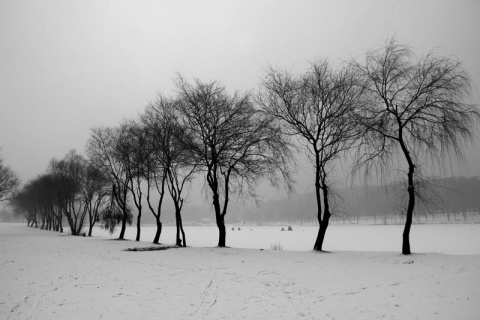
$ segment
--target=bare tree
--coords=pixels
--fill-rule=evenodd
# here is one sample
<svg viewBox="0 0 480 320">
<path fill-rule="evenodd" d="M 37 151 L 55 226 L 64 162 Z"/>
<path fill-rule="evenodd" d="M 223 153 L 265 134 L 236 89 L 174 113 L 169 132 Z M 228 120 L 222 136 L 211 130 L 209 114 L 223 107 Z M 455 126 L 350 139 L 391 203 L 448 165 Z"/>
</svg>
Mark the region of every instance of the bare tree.
<svg viewBox="0 0 480 320">
<path fill-rule="evenodd" d="M 144 147 L 147 151 L 147 157 L 144 158 L 143 165 L 143 178 L 147 185 L 147 193 L 146 198 L 149 210 L 154 215 L 157 227 L 153 242 L 158 245 L 162 230 L 162 225 L 161 218 L 162 208 L 165 192 L 165 187 L 167 176 L 167 168 L 163 165 L 164 161 L 164 155 L 162 149 L 164 142 L 164 129 L 161 114 L 157 110 L 154 104 L 150 104 L 141 115 L 140 118 L 146 132 L 146 139 Z M 152 189 L 157 191 L 159 198 L 155 207 L 152 201 Z"/>
<path fill-rule="evenodd" d="M 82 191 L 82 181 L 85 173 L 86 161 L 87 160 L 73 150 L 66 154 L 64 158 L 60 160 L 52 159 L 49 165 L 49 172 L 55 177 L 57 186 L 58 187 L 56 191 L 57 203 L 66 217 L 70 227 L 72 235 L 79 235 L 83 227 L 84 220 L 87 213 L 85 203 L 82 198 L 81 189 Z"/>
<path fill-rule="evenodd" d="M 57 221 L 56 216 L 58 213 L 62 214 L 62 210 L 55 210 L 57 204 L 56 199 L 58 189 L 56 185 L 57 179 L 51 174 L 43 174 L 31 181 L 31 188 L 35 190 L 35 194 L 34 199 L 36 208 L 42 222 L 41 229 L 52 230 L 53 227 L 56 231 L 56 227 Z"/>
<path fill-rule="evenodd" d="M 89 225 L 88 236 L 92 236 L 92 231 L 95 224 L 99 220 L 101 211 L 108 201 L 108 197 L 111 193 L 110 182 L 107 175 L 104 173 L 91 162 L 86 165 L 85 172 L 82 183 L 82 196 L 87 213 L 88 211 L 89 221 Z"/>
<path fill-rule="evenodd" d="M 264 90 L 259 95 L 258 100 L 264 112 L 272 116 L 280 122 L 285 133 L 299 137 L 299 141 L 308 151 L 308 155 L 314 170 L 314 184 L 317 207 L 317 219 L 319 223 L 319 230 L 313 249 L 321 252 L 325 235 L 331 215 L 331 179 L 332 171 L 337 160 L 348 150 L 353 146 L 358 136 L 357 125 L 353 118 L 354 110 L 361 106 L 363 90 L 358 84 L 358 77 L 350 68 L 344 68 L 337 71 L 332 68 L 327 60 L 312 63 L 305 75 L 295 76 L 288 72 L 272 69 L 268 70 L 263 84 Z M 323 203 L 323 217 L 322 214 L 322 201 Z"/>
<path fill-rule="evenodd" d="M 114 128 L 102 127 L 92 128 L 92 133 L 87 145 L 87 153 L 91 162 L 108 176 L 112 185 L 112 195 L 123 214 L 122 223 L 119 239 L 124 239 L 125 232 L 127 223 L 131 223 L 131 214 L 128 205 L 128 195 L 129 191 L 128 186 L 130 179 L 125 163 L 117 153 L 117 142 L 123 137 L 121 131 L 122 127 Z M 110 207 L 117 208 L 115 205 Z"/>
<path fill-rule="evenodd" d="M 278 172 L 282 173 L 284 179 L 289 187 L 290 179 L 288 165 L 292 158 L 289 144 L 284 138 L 278 126 L 274 122 L 272 117 L 258 112 L 252 103 L 250 95 L 237 93 L 230 95 L 226 92 L 225 88 L 217 82 L 204 83 L 198 80 L 192 85 L 179 76 L 176 82 L 178 93 L 178 100 L 176 105 L 179 115 L 179 122 L 184 129 L 181 141 L 183 148 L 187 149 L 196 160 L 205 174 L 205 180 L 212 194 L 216 223 L 219 230 L 219 237 L 218 246 L 223 248 L 226 244 L 225 218 L 231 194 L 255 196 L 255 188 L 259 180 L 267 176 L 275 185 L 278 181 Z"/>
<path fill-rule="evenodd" d="M 175 111 L 176 100 L 159 96 L 157 100 L 151 103 L 146 109 L 141 118 L 146 127 L 150 138 L 148 144 L 146 145 L 155 161 L 149 161 L 156 164 L 154 172 L 161 180 L 157 188 L 160 194 L 160 199 L 159 208 L 161 207 L 161 203 L 165 189 L 165 183 L 174 203 L 175 211 L 175 217 L 177 230 L 176 237 L 176 245 L 186 246 L 186 239 L 182 221 L 181 212 L 184 201 L 184 191 L 185 187 L 191 180 L 198 165 L 188 149 L 183 148 L 181 142 L 181 138 L 183 134 L 183 129 L 179 124 L 177 120 L 177 115 Z M 159 216 L 152 207 L 151 211 L 156 217 Z"/>
<path fill-rule="evenodd" d="M 389 39 L 383 47 L 368 51 L 363 62 L 353 61 L 352 63 L 363 76 L 370 100 L 369 105 L 360 110 L 358 119 L 364 127 L 363 141 L 359 150 L 357 169 L 361 167 L 368 173 L 375 169 L 384 171 L 395 164 L 396 155 L 400 155 L 406 163 L 406 188 L 408 195 L 408 202 L 406 206 L 406 219 L 403 233 L 402 254 L 411 254 L 409 235 L 418 192 L 417 181 L 420 181 L 422 161 L 440 162 L 447 156 L 462 156 L 462 146 L 473 138 L 475 129 L 480 119 L 480 113 L 475 105 L 467 103 L 467 99 L 470 95 L 470 79 L 459 62 L 445 57 L 439 57 L 433 53 L 417 57 L 409 47 L 398 43 L 393 39 Z"/>
<path fill-rule="evenodd" d="M 148 137 L 146 136 L 147 132 L 142 124 L 134 121 L 125 121 L 120 124 L 119 133 L 115 146 L 115 155 L 118 161 L 122 162 L 125 170 L 127 181 L 126 187 L 130 192 L 137 210 L 137 228 L 136 241 L 140 241 L 141 229 L 142 202 L 143 194 L 142 184 L 145 174 L 144 170 L 149 167 L 145 167 L 145 162 L 150 160 L 149 150 L 145 147 Z"/>
<path fill-rule="evenodd" d="M 3 160 L 0 156 L 0 201 L 8 200 L 11 198 L 12 194 L 19 185 L 20 181 L 16 173 L 12 171 L 9 167 L 3 164 Z"/>
</svg>

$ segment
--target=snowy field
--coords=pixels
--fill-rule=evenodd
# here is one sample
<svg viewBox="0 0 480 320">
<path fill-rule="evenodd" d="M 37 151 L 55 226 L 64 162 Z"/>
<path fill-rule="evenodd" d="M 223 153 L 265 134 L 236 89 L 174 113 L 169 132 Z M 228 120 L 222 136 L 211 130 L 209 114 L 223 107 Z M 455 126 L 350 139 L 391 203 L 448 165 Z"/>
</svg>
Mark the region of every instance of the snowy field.
<svg viewBox="0 0 480 320">
<path fill-rule="evenodd" d="M 148 242 L 118 241 L 99 237 L 85 238 L 28 228 L 23 225 L 0 224 L 0 319 L 273 319 L 478 319 L 480 312 L 480 255 L 474 253 L 478 250 L 479 234 L 477 225 L 437 226 L 441 228 L 412 241 L 417 253 L 422 247 L 418 240 L 437 241 L 437 232 L 474 248 L 469 250 L 462 248 L 468 255 L 455 254 L 421 253 L 405 256 L 399 255 L 397 242 L 391 252 L 380 252 L 381 245 L 361 251 L 336 251 L 328 253 L 229 248 L 172 248 L 160 251 L 124 251 L 128 248 L 151 247 Z M 342 244 L 353 250 L 360 250 L 365 232 L 372 232 L 370 241 L 389 242 L 391 232 L 398 242 L 398 229 L 373 229 L 367 231 L 353 227 L 349 230 L 329 230 L 327 247 L 331 250 L 338 250 L 334 241 L 340 235 L 349 235 Z M 271 242 L 280 241 L 287 249 L 294 250 L 287 238 L 305 234 L 308 239 L 313 231 L 294 226 L 294 231 L 281 233 L 278 239 L 268 239 L 267 247 Z M 241 232 L 229 231 L 227 240 L 230 245 L 237 246 L 235 237 L 249 233 L 242 227 Z M 217 240 L 204 234 L 206 246 L 213 246 Z M 187 231 L 193 244 L 197 227 Z M 257 228 L 250 232 L 249 237 L 256 239 Z M 421 226 L 414 226 L 413 233 L 418 234 Z M 272 226 L 272 234 L 279 228 Z M 313 240 L 305 239 L 309 246 Z M 379 238 L 386 235 L 387 241 Z"/>
<path fill-rule="evenodd" d="M 413 224 L 411 232 L 411 244 L 413 252 L 422 253 L 431 252 L 453 254 L 480 254 L 480 224 Z M 398 225 L 333 225 L 328 228 L 324 244 L 324 250 L 331 251 L 386 251 L 401 252 L 403 225 Z M 247 226 L 229 225 L 227 229 L 227 246 L 236 248 L 269 249 L 272 244 L 281 243 L 283 250 L 302 251 L 311 251 L 318 231 L 318 226 L 292 226 L 293 231 L 281 231 L 282 227 L 286 230 L 288 226 Z M 188 246 L 199 247 L 215 247 L 218 242 L 218 230 L 216 226 L 184 226 Z M 176 228 L 172 226 L 164 226 L 160 240 L 161 243 L 170 244 L 175 243 Z M 153 241 L 156 229 L 154 226 L 142 226 L 141 241 L 149 242 Z M 96 227 L 93 232 L 94 236 L 118 238 L 119 231 L 112 235 Z M 127 228 L 125 238 L 134 240 L 136 236 L 136 227 L 132 226 Z"/>
</svg>

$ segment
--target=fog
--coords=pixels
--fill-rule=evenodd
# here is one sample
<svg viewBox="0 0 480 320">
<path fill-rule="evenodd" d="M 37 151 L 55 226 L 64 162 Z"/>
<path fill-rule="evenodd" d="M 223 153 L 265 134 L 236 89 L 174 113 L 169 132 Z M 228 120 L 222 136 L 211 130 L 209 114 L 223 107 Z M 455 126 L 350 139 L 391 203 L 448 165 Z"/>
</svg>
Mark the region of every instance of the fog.
<svg viewBox="0 0 480 320">
<path fill-rule="evenodd" d="M 264 1 L 260 2 L 228 1 L 65 1 L 58 0 L 35 1 L 4 0 L 0 4 L 0 153 L 5 162 L 26 181 L 45 171 L 51 157 L 60 158 L 72 148 L 82 153 L 92 126 L 117 124 L 124 117 L 135 117 L 158 93 L 173 94 L 173 79 L 178 72 L 188 79 L 219 80 L 230 90 L 256 90 L 268 64 L 296 72 L 304 72 L 308 62 L 318 58 L 327 57 L 335 61 L 360 56 L 363 52 L 393 36 L 422 53 L 435 49 L 437 53 L 459 59 L 472 78 L 474 103 L 479 103 L 480 65 L 478 61 L 480 24 L 478 17 L 479 1 L 361 1 Z M 478 138 L 473 146 L 468 146 L 464 161 L 447 165 L 446 175 L 480 176 L 480 143 Z M 304 156 L 300 154 L 297 170 L 297 193 L 309 192 L 311 169 Z M 286 197 L 285 191 L 276 191 L 264 183 L 259 187 L 259 194 L 266 199 Z M 338 169 L 338 179 L 341 184 L 349 183 L 346 164 Z M 198 190 L 202 187 L 200 182 L 191 193 L 193 203 L 202 202 L 205 197 Z"/>
</svg>

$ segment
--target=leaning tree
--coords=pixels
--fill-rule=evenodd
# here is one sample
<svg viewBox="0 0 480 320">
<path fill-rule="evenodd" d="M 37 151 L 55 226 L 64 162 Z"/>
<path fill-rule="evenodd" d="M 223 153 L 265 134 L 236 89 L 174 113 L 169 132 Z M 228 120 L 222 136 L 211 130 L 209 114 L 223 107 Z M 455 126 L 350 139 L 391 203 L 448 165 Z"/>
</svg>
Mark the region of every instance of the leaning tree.
<svg viewBox="0 0 480 320">
<path fill-rule="evenodd" d="M 178 94 L 178 100 L 175 105 L 178 112 L 179 122 L 183 129 L 181 139 L 182 147 L 189 151 L 199 164 L 205 175 L 206 183 L 211 191 L 216 221 L 219 232 L 218 247 L 225 247 L 226 243 L 225 219 L 231 194 L 242 195 L 254 195 L 256 186 L 260 179 L 267 177 L 275 184 L 279 180 L 278 172 L 281 172 L 288 187 L 290 180 L 288 166 L 292 158 L 289 144 L 285 139 L 279 127 L 271 116 L 259 112 L 255 107 L 249 94 L 228 94 L 225 88 L 215 81 L 205 83 L 197 80 L 192 84 L 179 77 L 176 82 Z"/>
<path fill-rule="evenodd" d="M 468 102 L 470 91 L 470 79 L 459 62 L 447 57 L 440 57 L 433 53 L 418 57 L 408 46 L 398 43 L 393 39 L 389 39 L 383 47 L 367 51 L 364 62 L 352 61 L 352 65 L 362 74 L 365 87 L 369 95 L 369 104 L 360 110 L 357 119 L 365 128 L 358 154 L 357 168 L 365 168 L 368 174 L 372 169 L 383 170 L 392 166 L 397 158 L 403 159 L 406 167 L 406 189 L 408 196 L 406 207 L 406 219 L 403 235 L 402 254 L 411 254 L 409 237 L 416 200 L 420 191 L 418 184 L 421 180 L 421 164 L 427 161 L 440 162 L 447 156 L 462 156 L 462 146 L 473 139 L 475 129 L 480 119 L 478 107 Z"/>
<path fill-rule="evenodd" d="M 332 171 L 339 158 L 352 147 L 358 137 L 358 126 L 353 117 L 355 109 L 361 107 L 364 89 L 359 84 L 359 77 L 351 68 L 345 67 L 335 70 L 327 60 L 313 62 L 305 74 L 298 76 L 293 75 L 289 72 L 272 69 L 268 70 L 258 100 L 264 112 L 274 117 L 281 124 L 285 133 L 299 138 L 299 142 L 308 150 L 307 154 L 314 170 L 314 185 L 317 207 L 317 217 L 319 224 L 319 229 L 313 250 L 322 251 L 322 247 L 331 214 L 330 198 L 332 183 Z"/>
</svg>

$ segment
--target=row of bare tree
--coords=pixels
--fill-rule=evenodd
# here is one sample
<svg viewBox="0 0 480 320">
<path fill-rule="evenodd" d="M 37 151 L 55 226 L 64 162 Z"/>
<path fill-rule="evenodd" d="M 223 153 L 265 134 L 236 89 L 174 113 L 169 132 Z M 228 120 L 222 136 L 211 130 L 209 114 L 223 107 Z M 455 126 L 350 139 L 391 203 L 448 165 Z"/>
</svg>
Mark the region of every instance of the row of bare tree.
<svg viewBox="0 0 480 320">
<path fill-rule="evenodd" d="M 17 191 L 11 202 L 18 214 L 23 214 L 27 221 L 27 225 L 37 227 L 40 219 L 42 229 L 52 230 L 63 232 L 63 219 L 65 215 L 72 234 L 79 235 L 82 231 L 87 216 L 89 221 L 89 228 L 88 235 L 92 235 L 92 229 L 96 222 L 102 220 L 106 228 L 113 230 L 120 217 L 118 208 L 115 202 L 111 201 L 111 193 L 110 182 L 107 176 L 89 161 L 74 151 L 69 151 L 62 160 L 52 159 L 46 172 L 25 184 L 21 190 Z"/>
<path fill-rule="evenodd" d="M 258 93 L 230 93 L 218 82 L 187 81 L 179 75 L 176 81 L 176 95 L 172 97 L 161 96 L 147 106 L 138 119 L 124 122 L 113 128 L 102 127 L 94 128 L 87 146 L 87 159 L 81 170 L 69 162 L 81 156 L 71 153 L 63 160 L 51 162 L 49 171 L 58 179 L 59 193 L 75 193 L 78 197 L 64 196 L 57 207 L 67 218 L 73 233 L 80 230 L 86 213 L 101 208 L 115 215 L 122 224 L 120 239 L 124 236 L 126 224 L 132 215 L 128 206 L 130 196 L 137 209 L 137 240 L 140 240 L 140 221 L 145 200 L 157 223 L 157 233 L 153 242 L 158 243 L 162 228 L 161 215 L 164 196 L 167 190 L 174 202 L 177 230 L 177 245 L 186 245 L 181 215 L 186 185 L 196 176 L 202 176 L 211 196 L 219 235 L 218 246 L 226 246 L 225 217 L 231 195 L 255 195 L 256 184 L 267 177 L 275 187 L 282 183 L 288 190 L 292 189 L 292 167 L 296 142 L 305 150 L 312 164 L 319 228 L 314 250 L 321 250 L 332 212 L 330 195 L 335 165 L 348 155 L 356 156 L 352 172 L 384 174 L 390 170 L 405 167 L 405 186 L 408 194 L 405 212 L 406 219 L 402 249 L 403 254 L 411 254 L 409 237 L 415 203 L 421 193 L 422 167 L 433 162 L 441 163 L 446 155 L 461 156 L 463 144 L 471 141 L 480 118 L 478 107 L 468 102 L 471 82 L 459 62 L 433 54 L 417 57 L 410 48 L 389 39 L 384 46 L 368 51 L 363 61 L 351 60 L 336 67 L 327 60 L 315 61 L 304 74 L 297 75 L 275 68 L 268 69 Z M 102 191 L 87 192 L 89 170 L 102 181 Z M 63 181 L 61 177 L 78 177 L 79 184 Z M 158 202 L 152 203 L 151 192 L 160 194 Z M 61 213 L 53 216 L 52 221 L 61 221 Z M 89 221 L 98 220 L 94 212 Z"/>
<path fill-rule="evenodd" d="M 112 183 L 116 202 L 122 208 L 127 208 L 128 196 L 130 194 L 137 209 L 137 241 L 140 237 L 140 221 L 145 200 L 149 209 L 156 219 L 157 231 L 153 242 L 157 244 L 162 230 L 161 216 L 164 196 L 167 191 L 173 200 L 177 230 L 176 245 L 187 245 L 182 224 L 181 212 L 184 202 L 186 185 L 190 182 L 194 175 L 203 174 L 206 184 L 211 192 L 216 221 L 219 231 L 218 245 L 223 247 L 226 243 L 225 219 L 231 194 L 254 194 L 256 184 L 265 177 L 276 184 L 283 175 L 285 183 L 290 183 L 289 170 L 288 166 L 292 159 L 292 154 L 289 143 L 273 117 L 258 110 L 250 94 L 246 93 L 228 94 L 225 88 L 217 82 L 205 82 L 195 81 L 192 85 L 179 76 L 176 82 L 178 92 L 174 98 L 160 96 L 157 100 L 149 104 L 137 120 L 125 121 L 115 128 L 96 128 L 92 130 L 92 136 L 88 143 L 87 152 L 91 162 L 109 176 Z M 151 190 L 159 196 L 158 202 L 152 203 Z M 125 223 L 122 223 L 121 239 L 125 230 Z"/>
</svg>

